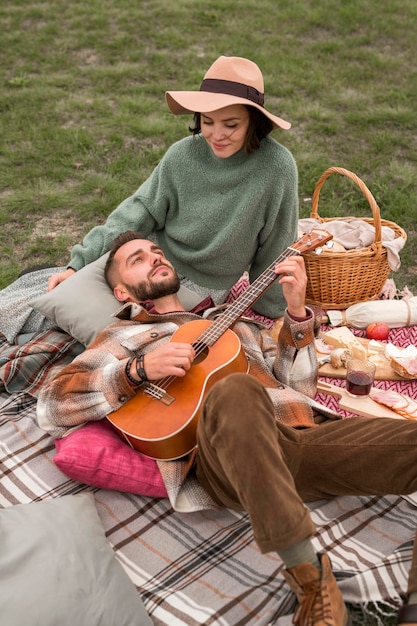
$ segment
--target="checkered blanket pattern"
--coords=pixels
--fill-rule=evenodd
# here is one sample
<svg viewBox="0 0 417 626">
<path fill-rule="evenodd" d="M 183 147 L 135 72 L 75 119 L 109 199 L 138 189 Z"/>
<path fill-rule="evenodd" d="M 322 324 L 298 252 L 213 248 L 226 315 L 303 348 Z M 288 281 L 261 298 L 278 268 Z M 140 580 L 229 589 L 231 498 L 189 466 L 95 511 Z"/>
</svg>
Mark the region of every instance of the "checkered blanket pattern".
<svg viewBox="0 0 417 626">
<path fill-rule="evenodd" d="M 93 489 L 96 504 L 108 539 L 115 551 L 116 556 L 136 586 L 153 621 L 156 626 L 183 626 L 220 625 L 224 626 L 280 624 L 294 609 L 294 598 L 282 578 L 282 564 L 276 554 L 261 555 L 254 542 L 247 515 L 229 511 L 208 511 L 190 514 L 174 513 L 166 499 L 153 499 L 110 491 Z M 386 610 L 394 610 L 406 589 L 413 539 L 417 523 L 417 498 L 385 497 L 348 497 L 314 503 L 310 507 L 317 530 L 314 540 L 317 550 L 326 550 L 330 554 L 336 576 L 347 602 L 375 608 L 374 604 L 384 601 Z M 28 395 L 2 393 L 0 397 L 0 507 L 6 507 L 75 493 L 91 489 L 64 476 L 53 463 L 54 447 L 52 439 L 38 428 L 35 417 L 36 400 Z"/>
<path fill-rule="evenodd" d="M 36 425 L 36 385 L 30 376 L 21 376 L 18 367 L 15 372 L 30 392 L 0 393 L 0 508 L 89 490 L 93 492 L 100 517 L 116 556 L 135 585 L 155 626 L 224 626 L 290 624 L 295 599 L 282 577 L 282 564 L 276 554 L 261 555 L 254 542 L 247 515 L 225 510 L 184 514 L 174 513 L 167 501 L 90 488 L 68 478 L 58 470 L 53 461 L 55 450 L 53 440 Z M 409 497 L 347 497 L 317 502 L 309 506 L 317 530 L 314 541 L 317 550 L 329 552 L 338 582 L 346 601 L 376 614 L 393 612 L 400 605 L 407 586 L 407 574 L 411 563 L 412 545 L 417 524 L 417 494 Z M 43 347 L 33 345 L 27 353 L 43 368 L 58 367 L 71 358 L 71 351 L 79 348 L 65 342 L 65 337 L 54 337 L 48 331 L 36 338 L 49 346 L 50 356 L 42 360 Z M 389 339 L 398 345 L 417 344 L 417 326 L 406 329 L 395 329 Z M 19 359 L 25 356 L 24 349 L 11 353 L 7 344 L 3 342 L 4 370 L 12 374 Z M 416 381 L 394 383 L 395 388 L 416 397 Z M 325 395 L 320 400 L 330 408 L 335 399 Z M 48 372 L 40 371 L 38 381 L 46 380 Z"/>
</svg>

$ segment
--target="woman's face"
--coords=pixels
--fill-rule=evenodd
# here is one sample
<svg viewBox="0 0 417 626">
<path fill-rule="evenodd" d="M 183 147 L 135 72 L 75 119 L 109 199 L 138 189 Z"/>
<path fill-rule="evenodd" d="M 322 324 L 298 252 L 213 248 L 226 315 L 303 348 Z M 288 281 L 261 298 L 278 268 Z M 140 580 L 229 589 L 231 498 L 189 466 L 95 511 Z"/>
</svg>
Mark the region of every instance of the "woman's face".
<svg viewBox="0 0 417 626">
<path fill-rule="evenodd" d="M 244 145 L 246 134 L 249 124 L 249 114 L 247 108 L 243 105 L 238 104 L 228 106 L 213 112 L 201 113 L 201 132 L 215 155 L 220 158 L 228 158 L 240 150 Z"/>
</svg>

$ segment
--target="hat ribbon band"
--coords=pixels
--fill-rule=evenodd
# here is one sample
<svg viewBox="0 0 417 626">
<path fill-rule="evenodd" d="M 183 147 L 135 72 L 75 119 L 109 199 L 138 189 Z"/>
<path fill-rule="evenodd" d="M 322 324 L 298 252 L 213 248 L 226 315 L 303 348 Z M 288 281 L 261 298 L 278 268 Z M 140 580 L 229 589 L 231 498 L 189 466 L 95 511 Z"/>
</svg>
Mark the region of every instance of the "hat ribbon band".
<svg viewBox="0 0 417 626">
<path fill-rule="evenodd" d="M 204 79 L 200 87 L 200 91 L 204 91 L 231 95 L 249 100 L 261 106 L 264 106 L 264 94 L 258 91 L 256 88 L 237 82 L 218 79 Z"/>
</svg>

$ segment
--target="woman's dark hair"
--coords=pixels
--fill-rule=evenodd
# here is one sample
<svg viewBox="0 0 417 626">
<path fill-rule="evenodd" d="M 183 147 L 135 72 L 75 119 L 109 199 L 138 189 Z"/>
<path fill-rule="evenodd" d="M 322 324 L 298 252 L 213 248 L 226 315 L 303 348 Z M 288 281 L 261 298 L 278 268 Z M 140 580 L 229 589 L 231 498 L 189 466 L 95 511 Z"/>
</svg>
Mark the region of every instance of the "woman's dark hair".
<svg viewBox="0 0 417 626">
<path fill-rule="evenodd" d="M 273 124 L 263 113 L 254 107 L 250 106 L 244 105 L 249 113 L 249 123 L 244 143 L 243 148 L 247 154 L 250 154 L 259 148 L 261 140 L 269 134 L 273 129 Z M 194 113 L 193 121 L 189 128 L 193 135 L 198 135 L 201 131 L 201 113 Z"/>
</svg>

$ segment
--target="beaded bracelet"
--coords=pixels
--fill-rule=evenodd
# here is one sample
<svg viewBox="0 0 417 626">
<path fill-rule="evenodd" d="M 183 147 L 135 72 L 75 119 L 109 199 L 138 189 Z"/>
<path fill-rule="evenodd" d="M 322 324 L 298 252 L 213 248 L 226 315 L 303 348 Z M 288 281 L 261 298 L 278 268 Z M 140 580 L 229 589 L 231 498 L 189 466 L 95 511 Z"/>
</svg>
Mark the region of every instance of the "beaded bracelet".
<svg viewBox="0 0 417 626">
<path fill-rule="evenodd" d="M 135 358 L 136 357 L 130 357 L 126 364 L 125 371 L 127 377 L 131 384 L 135 385 L 133 386 L 138 386 L 142 384 L 143 380 L 137 380 L 131 375 L 130 370 L 130 369 Z"/>
<path fill-rule="evenodd" d="M 138 355 L 136 359 L 136 370 L 138 375 L 142 382 L 148 382 L 148 380 L 144 367 L 144 355 Z"/>
</svg>

